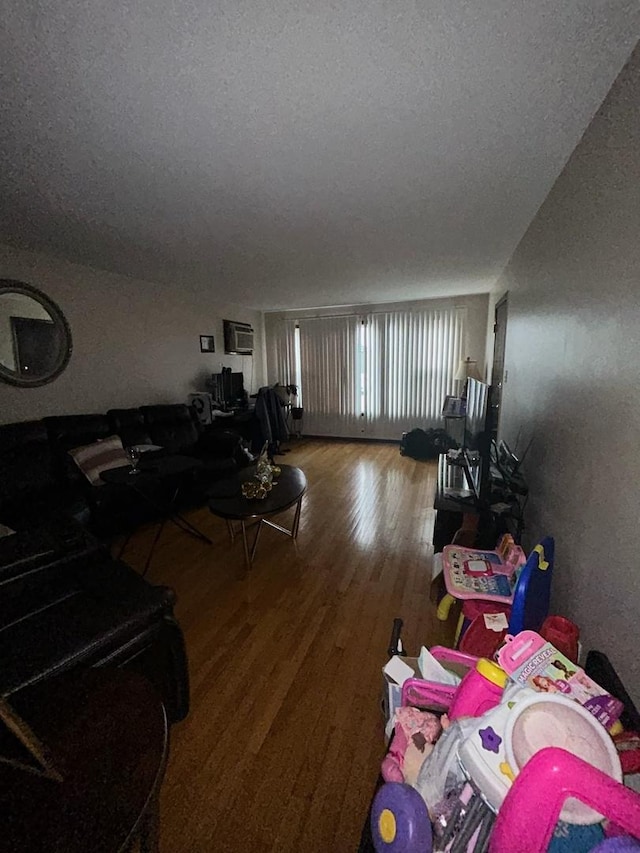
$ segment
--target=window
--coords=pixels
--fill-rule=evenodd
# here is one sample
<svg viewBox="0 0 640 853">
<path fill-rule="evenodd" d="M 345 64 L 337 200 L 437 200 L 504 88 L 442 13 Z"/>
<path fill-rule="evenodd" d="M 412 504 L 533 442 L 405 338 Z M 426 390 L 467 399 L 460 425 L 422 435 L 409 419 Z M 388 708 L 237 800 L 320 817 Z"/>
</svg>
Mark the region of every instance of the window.
<svg viewBox="0 0 640 853">
<path fill-rule="evenodd" d="M 439 424 L 444 397 L 452 392 L 455 372 L 461 357 L 464 334 L 465 309 L 421 309 L 311 318 L 281 321 L 274 345 L 276 374 L 299 386 L 305 411 L 305 432 L 316 435 L 397 439 L 403 432 L 418 426 L 425 428 Z"/>
</svg>

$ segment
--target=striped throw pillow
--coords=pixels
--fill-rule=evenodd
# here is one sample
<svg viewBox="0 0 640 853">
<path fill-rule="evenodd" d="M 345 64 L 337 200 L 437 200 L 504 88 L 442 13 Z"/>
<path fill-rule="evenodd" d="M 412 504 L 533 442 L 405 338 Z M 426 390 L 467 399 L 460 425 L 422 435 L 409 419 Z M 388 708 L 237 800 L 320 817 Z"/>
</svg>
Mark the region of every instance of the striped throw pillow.
<svg viewBox="0 0 640 853">
<path fill-rule="evenodd" d="M 98 486 L 103 484 L 100 475 L 102 471 L 128 464 L 127 458 L 120 437 L 114 435 L 87 445 L 70 450 L 69 453 L 91 485 Z"/>
</svg>

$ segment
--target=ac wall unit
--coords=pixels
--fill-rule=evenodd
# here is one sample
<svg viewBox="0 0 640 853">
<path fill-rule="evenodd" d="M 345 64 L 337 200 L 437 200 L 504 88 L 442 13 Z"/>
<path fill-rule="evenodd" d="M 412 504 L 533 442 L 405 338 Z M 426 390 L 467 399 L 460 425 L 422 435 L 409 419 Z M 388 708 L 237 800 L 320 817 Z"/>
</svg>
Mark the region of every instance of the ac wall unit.
<svg viewBox="0 0 640 853">
<path fill-rule="evenodd" d="M 253 353 L 254 341 L 254 333 L 253 328 L 248 324 L 225 320 L 223 321 L 224 331 L 225 353 L 230 354 L 237 354 L 250 355 Z"/>
</svg>

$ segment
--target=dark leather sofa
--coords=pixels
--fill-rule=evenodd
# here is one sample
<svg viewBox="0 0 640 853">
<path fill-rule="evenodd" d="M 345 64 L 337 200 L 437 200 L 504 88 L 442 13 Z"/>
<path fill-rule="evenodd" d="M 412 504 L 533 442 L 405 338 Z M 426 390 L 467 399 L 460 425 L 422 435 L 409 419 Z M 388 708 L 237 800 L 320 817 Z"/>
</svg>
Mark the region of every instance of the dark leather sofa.
<svg viewBox="0 0 640 853">
<path fill-rule="evenodd" d="M 12 526 L 47 515 L 53 510 L 61 510 L 86 523 L 89 519 L 89 509 L 83 494 L 74 483 L 60 475 L 60 467 L 57 463 L 44 421 L 40 420 L 0 426 L 0 521 Z"/>
<path fill-rule="evenodd" d="M 214 480 L 227 477 L 248 461 L 242 450 L 240 436 L 229 430 L 204 430 L 192 408 L 178 405 L 141 406 L 141 412 L 152 443 L 165 448 L 167 452 L 196 457 L 203 465 L 200 474 L 201 482 L 205 487 Z"/>
<path fill-rule="evenodd" d="M 29 685 L 48 679 L 76 667 L 114 666 L 132 668 L 147 676 L 157 688 L 171 721 L 183 720 L 189 709 L 188 667 L 182 632 L 173 615 L 174 594 L 170 589 L 151 585 L 126 564 L 112 559 L 107 550 L 78 524 L 61 515 L 43 524 L 21 529 L 15 534 L 0 539 L 0 694 L 9 699 Z"/>
<path fill-rule="evenodd" d="M 169 404 L 130 409 L 112 409 L 106 413 L 53 416 L 37 421 L 0 425 L 0 521 L 13 525 L 63 509 L 87 526 L 100 537 L 127 530 L 148 519 L 147 509 L 124 491 L 106 486 L 92 487 L 75 464 L 68 451 L 115 434 L 120 436 L 124 446 L 149 443 L 162 447 L 161 454 L 177 454 L 195 457 L 200 465 L 188 487 L 181 489 L 181 506 L 193 506 L 204 503 L 208 489 L 215 480 L 227 477 L 247 461 L 239 435 L 225 430 L 205 431 L 192 408 L 182 404 Z"/>
<path fill-rule="evenodd" d="M 193 503 L 204 502 L 211 481 L 226 476 L 247 461 L 238 437 L 223 430 L 206 433 L 189 407 L 179 404 L 112 410 L 104 414 L 68 415 L 0 426 L 0 522 L 14 528 L 18 533 L 0 538 L 0 694 L 9 697 L 31 684 L 77 666 L 115 665 L 135 668 L 149 677 L 159 689 L 171 720 L 183 719 L 189 707 L 188 671 L 182 631 L 173 616 L 174 595 L 169 588 L 152 586 L 125 563 L 112 559 L 107 549 L 92 533 L 108 533 L 141 520 L 134 514 L 141 507 L 127 504 L 126 491 L 91 486 L 68 454 L 68 450 L 118 433 L 124 445 L 152 443 L 164 448 L 159 452 L 194 456 L 202 463 L 189 489 L 184 490 L 183 500 Z"/>
</svg>

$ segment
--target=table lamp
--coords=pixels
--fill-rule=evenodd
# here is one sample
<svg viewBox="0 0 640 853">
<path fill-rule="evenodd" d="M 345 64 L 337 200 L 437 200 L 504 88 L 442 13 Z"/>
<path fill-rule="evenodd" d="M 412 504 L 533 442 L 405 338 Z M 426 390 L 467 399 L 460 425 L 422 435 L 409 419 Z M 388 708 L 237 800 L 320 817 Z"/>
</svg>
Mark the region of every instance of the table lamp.
<svg viewBox="0 0 640 853">
<path fill-rule="evenodd" d="M 457 381 L 464 382 L 462 393 L 462 396 L 465 396 L 467 379 L 471 378 L 482 381 L 482 378 L 478 369 L 478 362 L 468 357 L 464 360 L 461 360 L 453 380 Z"/>
</svg>

